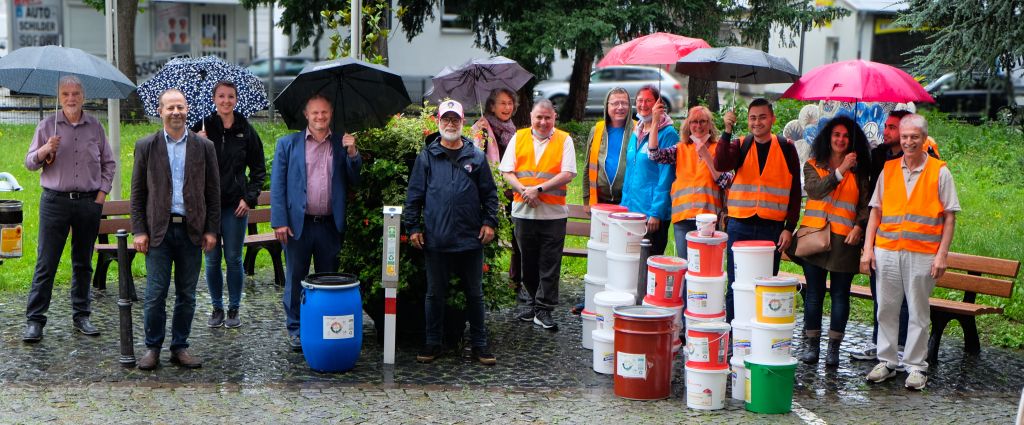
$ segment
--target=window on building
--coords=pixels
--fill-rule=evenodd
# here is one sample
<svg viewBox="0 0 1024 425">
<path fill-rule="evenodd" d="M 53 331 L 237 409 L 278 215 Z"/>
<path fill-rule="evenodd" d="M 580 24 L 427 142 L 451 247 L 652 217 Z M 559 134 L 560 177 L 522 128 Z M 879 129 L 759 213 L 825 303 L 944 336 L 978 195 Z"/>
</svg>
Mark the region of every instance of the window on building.
<svg viewBox="0 0 1024 425">
<path fill-rule="evenodd" d="M 455 30 L 466 31 L 470 30 L 470 23 L 460 17 L 460 13 L 465 9 L 468 4 L 468 0 L 443 0 L 441 4 L 442 12 L 441 26 L 442 30 Z"/>
</svg>

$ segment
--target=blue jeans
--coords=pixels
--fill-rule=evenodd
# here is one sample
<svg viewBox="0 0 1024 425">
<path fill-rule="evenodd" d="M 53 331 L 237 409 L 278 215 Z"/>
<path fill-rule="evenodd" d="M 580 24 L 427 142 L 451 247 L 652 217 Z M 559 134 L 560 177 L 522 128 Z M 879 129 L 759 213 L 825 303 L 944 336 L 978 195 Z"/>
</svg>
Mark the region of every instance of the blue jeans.
<svg viewBox="0 0 1024 425">
<path fill-rule="evenodd" d="M 309 273 L 311 259 L 316 273 L 337 272 L 340 266 L 340 262 L 338 257 L 342 243 L 341 236 L 332 220 L 316 223 L 308 217 L 306 217 L 300 239 L 289 238 L 288 242 L 285 246 L 286 272 L 286 280 L 282 301 L 286 317 L 286 324 L 289 335 L 298 336 L 300 332 L 300 313 L 302 288 L 301 283 Z"/>
<path fill-rule="evenodd" d="M 205 261 L 206 265 L 205 274 L 213 308 L 223 309 L 223 289 L 224 277 L 221 270 L 221 262 L 222 254 L 226 264 L 229 299 L 229 309 L 239 309 L 244 279 L 243 271 L 242 248 L 246 233 L 247 215 L 240 217 L 235 216 L 234 212 L 235 208 L 223 208 L 221 214 L 221 236 L 214 248 L 205 254 Z"/>
<path fill-rule="evenodd" d="M 146 256 L 147 284 L 145 292 L 144 315 L 145 345 L 150 348 L 159 349 L 164 342 L 166 329 L 166 300 L 170 285 L 172 264 L 174 268 L 175 300 L 172 324 L 172 339 L 170 347 L 172 351 L 189 347 L 187 340 L 190 334 L 196 303 L 196 288 L 201 266 L 201 247 L 193 244 L 188 235 L 185 224 L 169 224 L 166 235 L 159 246 L 151 246 Z"/>
<path fill-rule="evenodd" d="M 427 277 L 427 290 L 425 302 L 426 336 L 425 341 L 427 345 L 441 345 L 444 328 L 444 315 L 449 284 L 453 275 L 458 278 L 466 297 L 466 313 L 470 326 L 472 347 L 484 347 L 487 343 L 487 331 L 485 323 L 485 308 L 482 287 L 483 248 L 459 252 L 437 252 L 428 250 L 424 251 Z"/>
<path fill-rule="evenodd" d="M 848 321 L 850 309 L 850 289 L 855 273 L 832 272 L 817 266 L 805 262 L 803 266 L 807 284 L 804 291 L 804 331 L 820 331 L 822 327 L 823 305 L 827 289 L 831 297 L 830 331 L 844 333 Z M 831 288 L 826 289 L 826 281 L 831 274 Z"/>
<path fill-rule="evenodd" d="M 738 219 L 730 217 L 727 226 L 728 232 L 727 253 L 727 272 L 729 283 L 726 294 L 727 324 L 734 318 L 733 293 L 731 284 L 735 281 L 735 266 L 732 248 L 733 244 L 738 241 L 759 240 L 771 241 L 776 244 L 784 227 L 784 223 L 764 220 L 755 223 L 745 219 Z M 782 253 L 777 250 L 774 252 L 773 269 L 773 275 L 778 273 Z"/>
<path fill-rule="evenodd" d="M 689 232 L 697 230 L 695 219 L 689 219 L 676 222 L 673 224 L 676 255 L 681 258 L 687 259 L 687 242 L 684 236 Z"/>
</svg>

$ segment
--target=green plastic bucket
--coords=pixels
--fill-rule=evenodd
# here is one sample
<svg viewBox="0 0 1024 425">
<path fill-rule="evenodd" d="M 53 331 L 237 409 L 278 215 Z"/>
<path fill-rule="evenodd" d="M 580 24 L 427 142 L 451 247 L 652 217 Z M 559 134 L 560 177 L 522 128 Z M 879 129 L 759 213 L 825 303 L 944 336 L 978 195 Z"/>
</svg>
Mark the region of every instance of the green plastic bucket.
<svg viewBox="0 0 1024 425">
<path fill-rule="evenodd" d="M 790 357 L 789 361 L 784 363 L 765 361 L 760 361 L 755 357 L 749 356 L 744 359 L 746 378 L 746 395 L 745 406 L 748 411 L 765 414 L 781 414 L 790 412 L 792 407 L 793 391 L 797 359 Z"/>
</svg>

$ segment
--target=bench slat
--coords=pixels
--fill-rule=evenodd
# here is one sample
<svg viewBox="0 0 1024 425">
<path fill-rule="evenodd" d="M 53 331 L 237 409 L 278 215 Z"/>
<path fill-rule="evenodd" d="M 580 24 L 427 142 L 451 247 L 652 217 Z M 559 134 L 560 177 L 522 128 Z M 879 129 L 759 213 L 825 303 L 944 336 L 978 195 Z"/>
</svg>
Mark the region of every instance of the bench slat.
<svg viewBox="0 0 1024 425">
<path fill-rule="evenodd" d="M 978 256 L 974 255 L 950 252 L 947 258 L 949 268 L 963 270 L 969 272 L 975 272 L 1012 278 L 1017 277 L 1020 267 L 1020 262 L 1015 260 Z"/>
<path fill-rule="evenodd" d="M 589 220 L 590 218 L 589 214 L 587 214 L 583 205 L 568 204 L 569 216 L 570 219 L 580 219 Z"/>
<path fill-rule="evenodd" d="M 109 200 L 104 203 L 101 215 L 104 216 L 111 216 L 130 215 L 130 201 L 126 200 Z"/>
<path fill-rule="evenodd" d="M 1013 288 L 1013 281 L 981 276 L 975 276 L 957 272 L 952 272 L 948 271 L 935 283 L 939 287 L 996 296 L 1007 298 L 1011 297 Z"/>
<path fill-rule="evenodd" d="M 566 236 L 590 236 L 590 223 L 568 221 L 566 224 Z"/>
<path fill-rule="evenodd" d="M 563 256 L 585 258 L 589 255 L 587 249 L 579 248 L 571 248 L 567 247 L 563 249 Z"/>
<path fill-rule="evenodd" d="M 131 220 L 128 218 L 109 218 L 100 220 L 99 230 L 98 234 L 102 235 L 107 234 L 116 234 L 118 230 L 123 229 L 129 232 L 132 230 Z"/>
</svg>

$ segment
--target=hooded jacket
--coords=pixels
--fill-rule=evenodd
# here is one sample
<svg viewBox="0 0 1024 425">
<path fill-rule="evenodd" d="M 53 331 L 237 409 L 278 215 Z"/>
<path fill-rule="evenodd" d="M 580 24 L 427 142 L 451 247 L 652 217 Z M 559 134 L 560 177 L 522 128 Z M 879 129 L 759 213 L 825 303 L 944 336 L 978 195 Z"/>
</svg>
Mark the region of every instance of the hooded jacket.
<svg viewBox="0 0 1024 425">
<path fill-rule="evenodd" d="M 238 205 L 240 199 L 244 199 L 250 208 L 255 208 L 266 179 L 266 170 L 264 149 L 260 137 L 244 116 L 236 111 L 234 115 L 234 123 L 230 129 L 224 129 L 220 116 L 214 113 L 193 127 L 193 131 L 200 131 L 205 127 L 208 139 L 214 144 L 220 173 L 220 185 L 221 207 L 235 209 Z M 246 175 L 246 167 L 249 171 L 248 179 Z"/>
<path fill-rule="evenodd" d="M 626 172 L 626 155 L 628 146 L 632 143 L 635 137 L 634 129 L 635 121 L 629 118 L 633 116 L 631 103 L 628 108 L 622 141 L 619 152 L 612 154 L 617 154 L 619 159 L 615 175 L 614 181 L 609 181 L 605 165 L 609 154 L 608 149 L 608 130 L 612 121 L 607 107 L 611 92 L 606 94 L 604 102 L 604 129 L 601 133 L 601 140 L 598 141 L 597 186 L 598 203 L 604 203 L 619 204 L 622 199 L 622 190 Z M 583 205 L 590 205 L 590 184 L 589 173 L 583 176 Z M 590 153 L 593 146 L 596 126 L 591 128 L 584 153 L 584 160 L 589 161 Z"/>
</svg>

